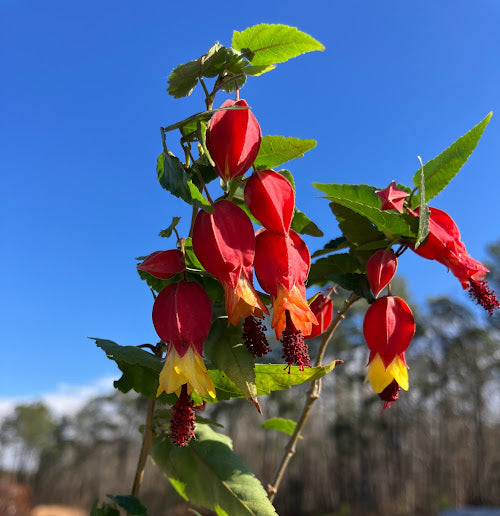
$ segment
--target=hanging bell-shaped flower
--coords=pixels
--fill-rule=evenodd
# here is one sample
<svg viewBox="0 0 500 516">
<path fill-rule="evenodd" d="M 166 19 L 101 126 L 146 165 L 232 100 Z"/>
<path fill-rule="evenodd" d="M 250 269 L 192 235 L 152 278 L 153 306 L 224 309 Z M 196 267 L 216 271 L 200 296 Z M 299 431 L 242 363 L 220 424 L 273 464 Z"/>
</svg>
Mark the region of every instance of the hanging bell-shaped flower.
<svg viewBox="0 0 500 516">
<path fill-rule="evenodd" d="M 380 249 L 370 257 L 367 263 L 367 275 L 370 286 L 374 296 L 377 297 L 380 293 L 390 282 L 394 277 L 397 267 L 397 258 L 395 253 L 390 249 Z"/>
<path fill-rule="evenodd" d="M 172 250 L 160 251 L 156 251 L 152 253 L 139 264 L 137 265 L 137 269 L 144 271 L 159 279 L 170 279 L 176 274 L 184 271 L 186 267 L 183 253 L 179 250 L 173 248 Z"/>
<path fill-rule="evenodd" d="M 248 109 L 221 110 L 215 113 L 210 121 L 206 136 L 206 145 L 211 157 L 215 164 L 215 168 L 219 176 L 225 181 L 241 176 L 248 170 L 255 160 L 259 151 L 261 139 L 261 132 L 260 127 L 255 117 L 244 100 L 234 101 L 228 100 L 223 103 L 222 108 L 234 106 Z"/>
<path fill-rule="evenodd" d="M 232 202 L 222 199 L 214 204 L 214 211 L 210 214 L 204 211 L 199 212 L 194 223 L 192 240 L 194 252 L 204 268 L 218 280 L 224 288 L 226 301 L 226 307 L 229 323 L 236 325 L 243 319 L 251 315 L 262 318 L 264 313 L 270 313 L 260 299 L 253 285 L 253 267 L 255 252 L 255 236 L 252 223 L 244 211 Z"/>
<path fill-rule="evenodd" d="M 283 235 L 288 234 L 294 211 L 295 199 L 293 188 L 289 181 L 282 175 L 271 170 L 255 171 L 246 183 L 244 193 L 245 202 L 253 216 L 267 229 L 276 233 Z"/>
<path fill-rule="evenodd" d="M 310 305 L 311 310 L 315 316 L 319 324 L 313 326 L 310 335 L 306 336 L 305 339 L 310 339 L 318 336 L 325 332 L 332 320 L 333 316 L 333 302 L 329 296 L 319 293 L 314 298 Z"/>
</svg>

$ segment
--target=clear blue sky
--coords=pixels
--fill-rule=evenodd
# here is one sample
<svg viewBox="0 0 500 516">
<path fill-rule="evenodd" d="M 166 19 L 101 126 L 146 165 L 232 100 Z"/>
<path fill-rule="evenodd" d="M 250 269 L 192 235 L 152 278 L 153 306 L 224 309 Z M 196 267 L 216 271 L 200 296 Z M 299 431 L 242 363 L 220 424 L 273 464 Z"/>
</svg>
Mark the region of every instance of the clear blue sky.
<svg viewBox="0 0 500 516">
<path fill-rule="evenodd" d="M 176 215 L 189 216 L 183 205 L 163 191 L 155 179 L 155 162 L 161 146 L 159 128 L 203 109 L 199 96 L 176 101 L 166 94 L 166 78 L 175 65 L 202 55 L 217 39 L 229 46 L 233 29 L 240 30 L 261 22 L 289 24 L 309 33 L 323 43 L 327 50 L 302 56 L 259 78 L 250 78 L 242 93 L 261 123 L 263 133 L 318 139 L 318 147 L 290 166 L 298 185 L 297 205 L 316 220 L 327 236 L 319 241 L 308 240 L 313 249 L 339 234 L 326 203 L 310 185 L 312 181 L 374 184 L 383 187 L 393 179 L 408 184 L 418 165 L 417 155 L 428 161 L 483 118 L 490 110 L 497 111 L 475 153 L 455 180 L 437 200 L 437 205 L 451 213 L 460 227 L 471 255 L 484 260 L 486 243 L 500 239 L 498 220 L 500 113 L 500 3 L 496 0 L 423 0 L 416 2 L 358 0 L 219 2 L 132 1 L 0 0 L 0 133 L 1 207 L 2 243 L 0 396 L 31 395 L 53 389 L 61 382 L 82 384 L 109 374 L 117 376 L 117 369 L 86 336 L 106 337 L 126 346 L 157 341 L 150 319 L 152 296 L 135 272 L 135 257 L 170 246 L 156 235 Z M 416 301 L 440 292 L 466 299 L 457 282 L 442 266 L 404 255 L 400 265 Z"/>
</svg>

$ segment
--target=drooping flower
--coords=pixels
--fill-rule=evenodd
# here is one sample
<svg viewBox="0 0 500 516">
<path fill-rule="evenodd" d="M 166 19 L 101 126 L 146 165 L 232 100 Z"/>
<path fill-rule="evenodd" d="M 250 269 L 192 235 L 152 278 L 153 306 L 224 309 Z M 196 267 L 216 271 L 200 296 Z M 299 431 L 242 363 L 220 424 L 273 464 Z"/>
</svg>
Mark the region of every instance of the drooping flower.
<svg viewBox="0 0 500 516">
<path fill-rule="evenodd" d="M 289 235 L 281 235 L 265 229 L 261 229 L 256 236 L 256 248 L 254 265 L 257 278 L 264 291 L 270 294 L 272 300 L 273 312 L 271 326 L 275 331 L 278 340 L 287 324 L 287 311 L 294 328 L 305 336 L 311 333 L 313 325 L 317 324 L 317 320 L 310 308 L 305 297 L 305 283 L 310 269 L 310 256 L 306 245 L 297 233 L 290 229 Z"/>
<path fill-rule="evenodd" d="M 244 193 L 245 202 L 253 216 L 267 229 L 276 233 L 283 235 L 288 234 L 294 211 L 295 201 L 295 197 L 292 185 L 283 175 L 271 170 L 255 171 L 246 183 Z"/>
<path fill-rule="evenodd" d="M 408 391 L 408 380 L 407 367 L 404 354 L 410 343 L 415 331 L 415 323 L 411 310 L 402 298 L 394 296 L 386 296 L 375 301 L 368 309 L 365 316 L 363 326 L 363 333 L 370 352 L 367 375 L 366 380 L 370 382 L 372 388 L 386 403 L 384 407 L 390 406 L 389 403 L 396 400 L 399 387 Z"/>
<path fill-rule="evenodd" d="M 489 271 L 484 265 L 470 256 L 461 240 L 460 232 L 452 218 L 445 212 L 439 209 L 430 207 L 429 234 L 425 243 L 417 248 L 412 248 L 418 255 L 428 259 L 437 261 L 447 267 L 461 283 L 463 289 L 467 289 L 472 298 L 492 315 L 493 311 L 500 308 L 500 303 L 484 278 Z M 418 215 L 419 209 L 413 213 Z"/>
<path fill-rule="evenodd" d="M 183 253 L 179 250 L 174 249 L 170 250 L 153 252 L 140 263 L 137 265 L 137 269 L 144 271 L 160 279 L 170 279 L 176 274 L 184 271 L 186 267 Z"/>
<path fill-rule="evenodd" d="M 154 302 L 152 315 L 154 327 L 160 339 L 167 343 L 167 353 L 164 365 L 159 378 L 159 385 L 157 396 L 163 392 L 170 393 L 176 392 L 179 397 L 183 385 L 187 385 L 187 393 L 190 394 L 193 390 L 202 396 L 210 395 L 215 398 L 215 388 L 204 364 L 202 355 L 203 343 L 209 332 L 211 324 L 212 308 L 210 300 L 203 288 L 196 282 L 182 281 L 168 285 L 160 292 Z"/>
<path fill-rule="evenodd" d="M 333 316 L 333 302 L 330 297 L 318 292 L 310 304 L 310 307 L 318 322 L 318 324 L 313 326 L 311 333 L 303 338 L 307 339 L 311 339 L 324 333 L 331 323 Z"/>
<path fill-rule="evenodd" d="M 206 146 L 214 162 L 217 173 L 225 182 L 242 175 L 248 170 L 255 160 L 259 151 L 261 139 L 261 132 L 259 124 L 250 109 L 221 110 L 214 114 L 210 121 L 206 136 Z M 248 105 L 245 100 L 236 101 L 228 100 L 223 103 L 222 108 L 234 106 L 248 108 Z"/>
<path fill-rule="evenodd" d="M 374 296 L 377 297 L 380 293 L 390 282 L 394 276 L 397 268 L 397 258 L 395 253 L 390 249 L 380 249 L 370 257 L 367 263 L 367 275 L 370 286 Z"/>
<path fill-rule="evenodd" d="M 252 223 L 243 210 L 230 201 L 222 200 L 214 203 L 214 210 L 212 214 L 202 211 L 197 214 L 193 229 L 193 249 L 202 266 L 221 283 L 225 292 L 226 310 L 230 324 L 237 325 L 243 319 L 251 315 L 262 318 L 264 313 L 270 313 L 260 299 L 253 285 L 253 265 L 255 253 L 255 236 Z"/>
<path fill-rule="evenodd" d="M 405 199 L 410 194 L 405 191 L 401 190 L 396 187 L 396 182 L 392 181 L 389 186 L 382 190 L 377 190 L 374 192 L 378 195 L 382 202 L 381 210 L 385 210 L 394 209 L 401 213 L 403 212 L 403 207 Z"/>
</svg>

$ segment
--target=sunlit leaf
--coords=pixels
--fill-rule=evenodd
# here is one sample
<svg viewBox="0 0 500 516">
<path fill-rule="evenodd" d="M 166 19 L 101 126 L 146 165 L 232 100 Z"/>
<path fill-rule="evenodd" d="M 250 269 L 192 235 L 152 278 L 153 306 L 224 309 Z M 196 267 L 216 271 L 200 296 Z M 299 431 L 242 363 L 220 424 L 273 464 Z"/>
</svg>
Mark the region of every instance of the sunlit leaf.
<svg viewBox="0 0 500 516">
<path fill-rule="evenodd" d="M 298 158 L 303 157 L 304 153 L 316 146 L 316 141 L 311 139 L 307 140 L 302 140 L 298 138 L 278 136 L 271 136 L 267 135 L 262 137 L 260 149 L 254 164 L 256 168 L 261 170 L 272 169 L 291 160 Z"/>
<path fill-rule="evenodd" d="M 277 418 L 271 418 L 262 424 L 262 428 L 266 429 L 270 429 L 277 430 L 284 433 L 288 435 L 292 435 L 294 433 L 297 423 L 291 419 Z"/>
</svg>

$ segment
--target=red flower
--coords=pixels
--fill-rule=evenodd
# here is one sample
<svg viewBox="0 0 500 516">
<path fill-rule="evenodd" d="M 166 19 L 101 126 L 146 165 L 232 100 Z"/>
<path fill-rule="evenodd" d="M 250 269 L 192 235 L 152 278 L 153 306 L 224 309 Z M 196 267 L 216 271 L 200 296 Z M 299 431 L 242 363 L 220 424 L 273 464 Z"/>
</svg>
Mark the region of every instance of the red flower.
<svg viewBox="0 0 500 516">
<path fill-rule="evenodd" d="M 176 392 L 180 396 L 182 385 L 187 384 L 188 393 L 194 390 L 202 396 L 210 395 L 215 398 L 215 388 L 203 362 L 202 354 L 203 343 L 209 332 L 211 324 L 212 310 L 210 299 L 201 286 L 195 282 L 180 281 L 169 285 L 162 290 L 155 299 L 152 316 L 155 329 L 161 340 L 168 344 L 166 357 L 164 366 L 160 374 L 158 391 L 157 395 L 164 391 L 168 393 Z"/>
<path fill-rule="evenodd" d="M 431 260 L 435 260 L 444 265 L 460 280 L 463 289 L 468 289 L 470 295 L 484 308 L 492 315 L 493 311 L 500 308 L 500 303 L 484 279 L 488 270 L 484 265 L 470 256 L 467 252 L 464 244 L 462 243 L 459 230 L 452 218 L 445 212 L 436 208 L 430 208 L 429 234 L 425 243 L 416 249 L 412 248 L 418 255 Z M 418 216 L 419 209 L 415 212 Z"/>
<path fill-rule="evenodd" d="M 381 249 L 374 253 L 369 259 L 367 263 L 367 276 L 372 292 L 376 298 L 380 293 L 390 282 L 394 276 L 397 266 L 397 258 L 395 253 L 390 249 Z"/>
<path fill-rule="evenodd" d="M 254 162 L 260 148 L 261 136 L 260 127 L 255 117 L 249 109 L 238 109 L 236 110 L 225 110 L 216 112 L 211 119 L 206 136 L 206 146 L 215 164 L 216 171 L 224 181 L 228 181 L 244 174 Z M 222 108 L 232 106 L 248 107 L 247 103 L 243 100 L 236 101 L 228 100 L 223 103 Z"/>
<path fill-rule="evenodd" d="M 314 298 L 310 305 L 311 310 L 319 323 L 313 327 L 311 333 L 304 338 L 309 339 L 321 335 L 329 326 L 332 320 L 333 314 L 333 302 L 331 298 L 319 292 Z"/>
<path fill-rule="evenodd" d="M 364 318 L 363 331 L 370 353 L 366 380 L 370 382 L 373 389 L 386 403 L 384 408 L 397 399 L 397 394 L 400 387 L 408 391 L 408 379 L 407 368 L 404 354 L 410 343 L 415 331 L 415 323 L 411 310 L 401 297 L 387 296 L 375 301 L 368 309 Z"/>
<path fill-rule="evenodd" d="M 214 210 L 212 214 L 202 211 L 197 214 L 193 229 L 193 249 L 203 267 L 218 280 L 224 286 L 226 301 L 226 307 L 229 323 L 236 325 L 244 318 L 253 315 L 262 318 L 264 313 L 268 313 L 267 309 L 260 299 L 253 285 L 253 266 L 255 251 L 255 236 L 252 223 L 244 211 L 230 201 L 222 200 L 214 203 Z"/>
<path fill-rule="evenodd" d="M 378 190 L 374 192 L 379 196 L 382 201 L 381 211 L 382 210 L 394 209 L 401 213 L 403 212 L 403 207 L 405 199 L 409 194 L 406 192 L 397 188 L 395 181 L 392 181 L 388 187 L 382 190 Z"/>
<path fill-rule="evenodd" d="M 309 335 L 317 321 L 305 298 L 305 283 L 310 269 L 310 256 L 306 245 L 297 233 L 290 229 L 288 236 L 280 235 L 263 228 L 256 234 L 255 272 L 261 287 L 271 295 L 273 306 L 273 314 L 271 327 L 275 329 L 276 336 L 278 340 L 287 324 L 286 314 L 288 310 L 291 322 L 297 331 L 301 331 L 304 336 Z"/>
<path fill-rule="evenodd" d="M 137 269 L 144 271 L 160 279 L 170 279 L 176 274 L 184 271 L 186 267 L 183 253 L 179 250 L 173 249 L 171 250 L 154 252 L 144 259 L 143 262 L 137 265 Z"/>
<path fill-rule="evenodd" d="M 285 236 L 289 230 L 294 211 L 295 198 L 293 188 L 289 181 L 285 177 L 278 173 L 271 170 L 255 171 L 246 183 L 244 193 L 245 202 L 254 217 L 259 220 L 264 227 L 269 230 Z"/>
</svg>

